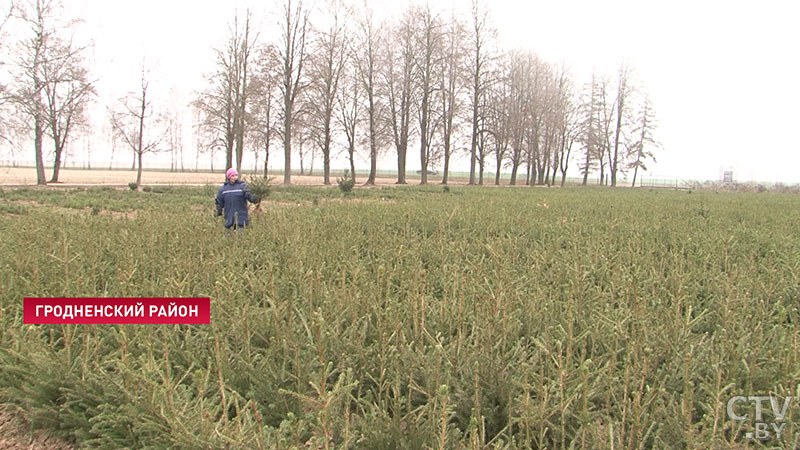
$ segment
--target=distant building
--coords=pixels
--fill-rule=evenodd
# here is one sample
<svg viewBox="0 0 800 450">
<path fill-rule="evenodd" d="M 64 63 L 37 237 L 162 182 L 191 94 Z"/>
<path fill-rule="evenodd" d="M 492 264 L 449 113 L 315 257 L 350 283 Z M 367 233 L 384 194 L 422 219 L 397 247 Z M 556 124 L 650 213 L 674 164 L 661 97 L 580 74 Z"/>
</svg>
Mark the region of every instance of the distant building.
<svg viewBox="0 0 800 450">
<path fill-rule="evenodd" d="M 733 171 L 731 170 L 725 170 L 727 171 L 723 171 L 723 180 L 722 178 L 723 183 L 733 183 L 734 179 L 733 178 Z"/>
</svg>

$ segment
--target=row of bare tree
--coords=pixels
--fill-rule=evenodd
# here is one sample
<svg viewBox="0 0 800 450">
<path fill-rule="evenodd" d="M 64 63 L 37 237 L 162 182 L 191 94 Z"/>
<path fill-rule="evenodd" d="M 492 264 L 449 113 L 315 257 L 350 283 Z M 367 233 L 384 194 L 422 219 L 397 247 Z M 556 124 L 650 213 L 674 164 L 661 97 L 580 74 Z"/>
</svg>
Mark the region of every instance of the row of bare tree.
<svg viewBox="0 0 800 450">
<path fill-rule="evenodd" d="M 374 184 L 379 153 L 391 151 L 397 156 L 397 183 L 405 184 L 409 150 L 417 148 L 423 185 L 434 168 L 442 170 L 442 183 L 447 183 L 454 153 L 468 154 L 470 165 L 469 184 L 483 184 L 489 163 L 494 166 L 494 182 L 499 185 L 501 169 L 511 169 L 511 185 L 524 173 L 525 184 L 563 183 L 571 160 L 579 161 L 584 185 L 590 174 L 599 172 L 601 182 L 616 185 L 619 174 L 633 170 L 633 180 L 653 157 L 655 120 L 651 105 L 625 65 L 613 80 L 598 75 L 579 87 L 566 68 L 546 62 L 530 51 L 501 49 L 486 8 L 474 0 L 469 17 L 433 10 L 430 5 L 410 5 L 401 16 L 379 23 L 367 2 L 357 7 L 333 0 L 313 12 L 300 0 L 283 0 L 276 37 L 264 40 L 250 11 L 234 17 L 225 42 L 215 49 L 215 69 L 207 75 L 207 85 L 192 102 L 197 124 L 196 131 L 204 150 L 224 149 L 227 167 L 241 168 L 244 155 L 249 151 L 266 174 L 273 147 L 282 143 L 285 168 L 283 182 L 290 185 L 293 156 L 298 156 L 302 173 L 304 161 L 322 155 L 324 183 L 331 184 L 331 159 L 342 152 L 348 159 L 352 176 L 359 151 L 371 161 L 367 184 Z M 42 149 L 46 136 L 53 140 L 54 166 L 52 181 L 57 181 L 64 148 L 73 130 L 86 124 L 86 107 L 96 93 L 83 56 L 88 48 L 72 44 L 73 22 L 64 21 L 60 0 L 18 0 L 10 7 L 1 26 L 11 21 L 25 26 L 25 35 L 15 42 L 9 86 L 1 85 L 0 107 L 11 106 L 26 119 L 15 125 L 0 123 L 0 135 L 8 139 L 8 129 L 24 130 L 33 135 L 38 183 L 45 183 Z M 180 127 L 175 114 L 154 113 L 148 75 L 143 62 L 140 87 L 107 109 L 114 135 L 133 151 L 140 183 L 143 154 L 172 146 L 173 166 L 180 146 Z M 159 127 L 150 126 L 159 116 Z"/>
<path fill-rule="evenodd" d="M 284 183 L 291 183 L 292 151 L 299 148 L 301 170 L 308 143 L 312 154 L 322 155 L 324 182 L 329 185 L 331 155 L 338 146 L 347 156 L 354 174 L 357 148 L 365 148 L 371 165 L 366 184 L 375 182 L 378 154 L 391 147 L 397 157 L 397 183 L 406 183 L 406 168 L 409 148 L 418 148 L 422 184 L 434 166 L 442 168 L 442 183 L 447 183 L 451 158 L 456 151 L 469 152 L 471 184 L 483 184 L 488 159 L 495 161 L 494 182 L 499 184 L 501 168 L 511 168 L 511 184 L 516 184 L 521 169 L 525 171 L 525 184 L 554 184 L 559 174 L 563 185 L 571 158 L 580 157 L 584 185 L 590 173 L 599 171 L 601 182 L 617 185 L 618 174 L 634 170 L 634 180 L 647 161 L 653 159 L 655 121 L 648 99 L 634 83 L 628 66 L 621 66 L 615 82 L 596 75 L 586 86 L 577 87 L 566 69 L 546 62 L 527 50 L 500 51 L 487 11 L 475 0 L 468 20 L 434 10 L 428 5 L 412 5 L 398 19 L 378 24 L 368 4 L 353 9 L 337 0 L 329 0 L 315 27 L 311 22 L 312 14 L 300 0 L 284 0 L 280 36 L 273 42 L 260 42 L 251 13 L 233 20 L 227 43 L 217 51 L 217 70 L 208 77 L 208 87 L 193 104 L 202 112 L 202 127 L 208 135 L 208 145 L 224 148 L 228 166 L 240 167 L 246 146 L 253 150 L 257 159 L 263 154 L 265 176 L 273 142 L 282 142 L 285 164 Z"/>
<path fill-rule="evenodd" d="M 9 3 L 0 23 L 0 70 L 0 80 L 11 80 L 6 84 L 0 83 L 0 142 L 33 140 L 37 180 L 37 184 L 46 184 L 43 149 L 47 140 L 53 143 L 53 171 L 49 182 L 57 182 L 69 141 L 79 132 L 92 132 L 87 115 L 90 103 L 96 96 L 96 80 L 91 77 L 86 59 L 92 47 L 76 43 L 75 34 L 80 21 L 67 19 L 67 12 L 61 0 L 14 0 Z M 114 141 L 120 141 L 134 153 L 133 167 L 138 166 L 136 185 L 141 184 L 142 158 L 146 153 L 172 150 L 174 166 L 178 149 L 182 152 L 179 114 L 174 111 L 156 112 L 149 90 L 150 82 L 149 73 L 143 60 L 140 84 L 127 95 L 106 106 Z M 11 39 L 7 28 L 13 29 L 13 39 Z M 115 148 L 112 143 L 112 161 Z"/>
<path fill-rule="evenodd" d="M 73 34 L 75 21 L 64 19 L 62 6 L 57 0 L 29 0 L 10 3 L 4 14 L 0 30 L 3 59 L 0 63 L 0 68 L 8 70 L 8 84 L 0 84 L 0 107 L 3 111 L 0 126 L 0 139 L 7 141 L 18 138 L 23 134 L 33 137 L 38 184 L 45 184 L 43 148 L 46 138 L 52 142 L 54 159 L 52 181 L 57 181 L 67 142 L 77 128 L 86 126 L 86 109 L 89 101 L 96 93 L 85 62 L 87 47 L 74 43 Z M 7 36 L 7 26 L 14 27 L 18 38 L 12 41 Z"/>
</svg>

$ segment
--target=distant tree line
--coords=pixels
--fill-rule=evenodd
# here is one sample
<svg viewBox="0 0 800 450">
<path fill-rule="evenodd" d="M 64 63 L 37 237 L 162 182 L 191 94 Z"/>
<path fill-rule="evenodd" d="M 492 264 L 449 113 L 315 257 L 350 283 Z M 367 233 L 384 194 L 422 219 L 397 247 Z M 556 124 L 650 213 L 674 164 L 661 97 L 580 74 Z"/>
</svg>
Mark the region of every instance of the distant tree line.
<svg viewBox="0 0 800 450">
<path fill-rule="evenodd" d="M 208 144 L 225 148 L 227 164 L 240 167 L 245 146 L 264 159 L 264 175 L 274 142 L 282 143 L 285 166 L 283 183 L 290 184 L 292 163 L 297 155 L 302 174 L 305 161 L 321 155 L 325 185 L 331 183 L 330 161 L 341 141 L 353 172 L 356 153 L 362 151 L 371 164 L 366 184 L 374 184 L 379 152 L 396 153 L 397 184 L 405 184 L 407 163 L 417 150 L 422 184 L 431 170 L 442 169 L 442 183 L 448 183 L 451 157 L 458 152 L 468 152 L 470 163 L 470 184 L 484 184 L 488 161 L 495 163 L 494 183 L 500 184 L 500 170 L 511 169 L 510 184 L 563 184 L 571 161 L 577 161 L 586 185 L 590 174 L 599 172 L 601 182 L 615 186 L 620 175 L 632 170 L 635 178 L 653 158 L 655 118 L 643 88 L 634 84 L 630 66 L 621 65 L 614 80 L 596 74 L 586 86 L 577 86 L 567 68 L 548 63 L 529 50 L 501 50 L 486 7 L 474 0 L 469 18 L 461 18 L 454 12 L 434 11 L 430 5 L 410 5 L 401 16 L 378 24 L 368 4 L 353 7 L 336 0 L 327 1 L 322 11 L 310 11 L 301 0 L 286 0 L 282 7 L 279 37 L 273 42 L 260 42 L 250 12 L 233 20 L 227 42 L 217 52 L 217 69 L 208 76 L 208 88 L 199 94 L 194 104 L 202 113 L 202 125 L 209 137 Z"/>
<path fill-rule="evenodd" d="M 244 155 L 250 153 L 266 177 L 271 154 L 282 149 L 285 168 L 283 182 L 290 185 L 294 165 L 304 174 L 307 166 L 321 159 L 325 185 L 331 183 L 331 160 L 341 154 L 347 158 L 353 177 L 359 155 L 370 161 L 366 184 L 375 184 L 379 154 L 396 155 L 397 184 L 406 184 L 408 158 L 418 159 L 422 185 L 432 171 L 441 171 L 443 185 L 448 182 L 453 156 L 460 154 L 469 157 L 469 184 L 500 183 L 500 171 L 510 171 L 510 184 L 545 185 L 564 184 L 570 164 L 577 165 L 585 185 L 597 173 L 599 182 L 615 186 L 622 175 L 633 172 L 633 182 L 654 158 L 656 118 L 643 86 L 636 84 L 632 67 L 622 64 L 614 77 L 596 73 L 586 85 L 579 85 L 566 67 L 547 62 L 529 50 L 501 48 L 486 5 L 473 0 L 468 16 L 433 9 L 431 5 L 411 5 L 400 15 L 378 23 L 367 1 L 360 6 L 329 0 L 313 11 L 301 0 L 286 0 L 276 7 L 278 21 L 271 23 L 272 39 L 266 39 L 251 12 L 236 13 L 228 25 L 227 37 L 214 50 L 214 69 L 206 75 L 206 85 L 191 102 L 198 145 L 196 158 L 223 150 L 227 167 L 241 168 Z M 74 23 L 61 19 L 64 10 L 58 0 L 21 0 L 11 4 L 0 27 L 13 20 L 26 26 L 25 36 L 6 46 L 13 57 L 0 66 L 11 74 L 9 85 L 0 85 L 0 108 L 9 109 L 28 120 L 4 120 L 0 127 L 1 139 L 9 139 L 12 132 L 33 136 L 38 182 L 45 183 L 42 145 L 46 137 L 53 141 L 54 161 L 53 181 L 57 181 L 62 152 L 73 131 L 86 126 L 86 106 L 96 93 L 85 62 L 86 48 L 73 44 Z M 171 150 L 173 170 L 183 155 L 178 112 L 153 110 L 148 71 L 142 61 L 141 86 L 107 110 L 113 135 L 133 151 L 135 168 L 146 152 Z M 492 180 L 487 175 L 489 166 L 495 167 Z"/>
<path fill-rule="evenodd" d="M 0 138 L 9 141 L 32 136 L 38 184 L 46 184 L 43 151 L 46 139 L 50 141 L 53 154 L 53 170 L 51 182 L 57 181 L 68 141 L 76 131 L 87 126 L 86 109 L 89 101 L 95 94 L 94 84 L 90 78 L 85 59 L 88 47 L 77 44 L 74 38 L 75 21 L 64 17 L 63 5 L 57 0 L 23 0 L 9 3 L 0 25 L 0 54 L 2 58 L 0 69 L 5 72 L 0 80 L 11 80 L 6 84 L 0 84 Z M 10 25 L 18 29 L 17 39 L 9 40 L 6 28 Z"/>
</svg>

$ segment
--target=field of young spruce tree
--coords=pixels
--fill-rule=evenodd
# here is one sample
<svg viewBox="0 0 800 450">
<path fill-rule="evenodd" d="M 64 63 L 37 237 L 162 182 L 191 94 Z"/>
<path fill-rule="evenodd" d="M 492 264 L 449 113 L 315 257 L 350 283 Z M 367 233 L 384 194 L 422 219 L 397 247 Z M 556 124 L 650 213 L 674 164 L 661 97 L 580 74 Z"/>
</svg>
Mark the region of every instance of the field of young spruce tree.
<svg viewBox="0 0 800 450">
<path fill-rule="evenodd" d="M 357 189 L 345 197 L 337 188 L 273 188 L 245 233 L 226 237 L 221 220 L 212 216 L 215 188 L 164 188 L 141 192 L 95 189 L 73 191 L 25 189 L 0 191 L 0 401 L 29 423 L 81 448 L 415 449 L 620 449 L 797 447 L 800 440 L 800 196 L 769 193 L 728 193 L 590 188 L 586 189 L 429 187 Z M 211 325 L 23 325 L 22 297 L 211 297 Z M 752 404 L 739 403 L 739 414 L 750 414 L 746 421 L 732 421 L 726 407 L 733 396 L 770 395 L 793 398 L 781 439 L 747 440 L 754 428 Z M 773 422 L 768 401 L 763 421 Z"/>
</svg>

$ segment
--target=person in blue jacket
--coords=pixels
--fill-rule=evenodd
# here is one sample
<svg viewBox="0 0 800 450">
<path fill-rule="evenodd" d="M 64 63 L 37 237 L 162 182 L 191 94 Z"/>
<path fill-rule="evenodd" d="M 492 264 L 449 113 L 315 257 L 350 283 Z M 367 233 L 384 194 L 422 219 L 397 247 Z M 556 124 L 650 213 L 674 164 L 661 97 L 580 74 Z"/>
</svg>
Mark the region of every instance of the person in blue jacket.
<svg viewBox="0 0 800 450">
<path fill-rule="evenodd" d="M 228 230 L 235 229 L 241 229 L 249 225 L 248 208 L 247 202 L 258 203 L 258 198 L 251 193 L 246 183 L 238 179 L 238 173 L 235 168 L 231 168 L 226 171 L 226 181 L 219 190 L 216 196 L 216 216 L 222 216 L 224 209 L 225 226 Z"/>
</svg>

